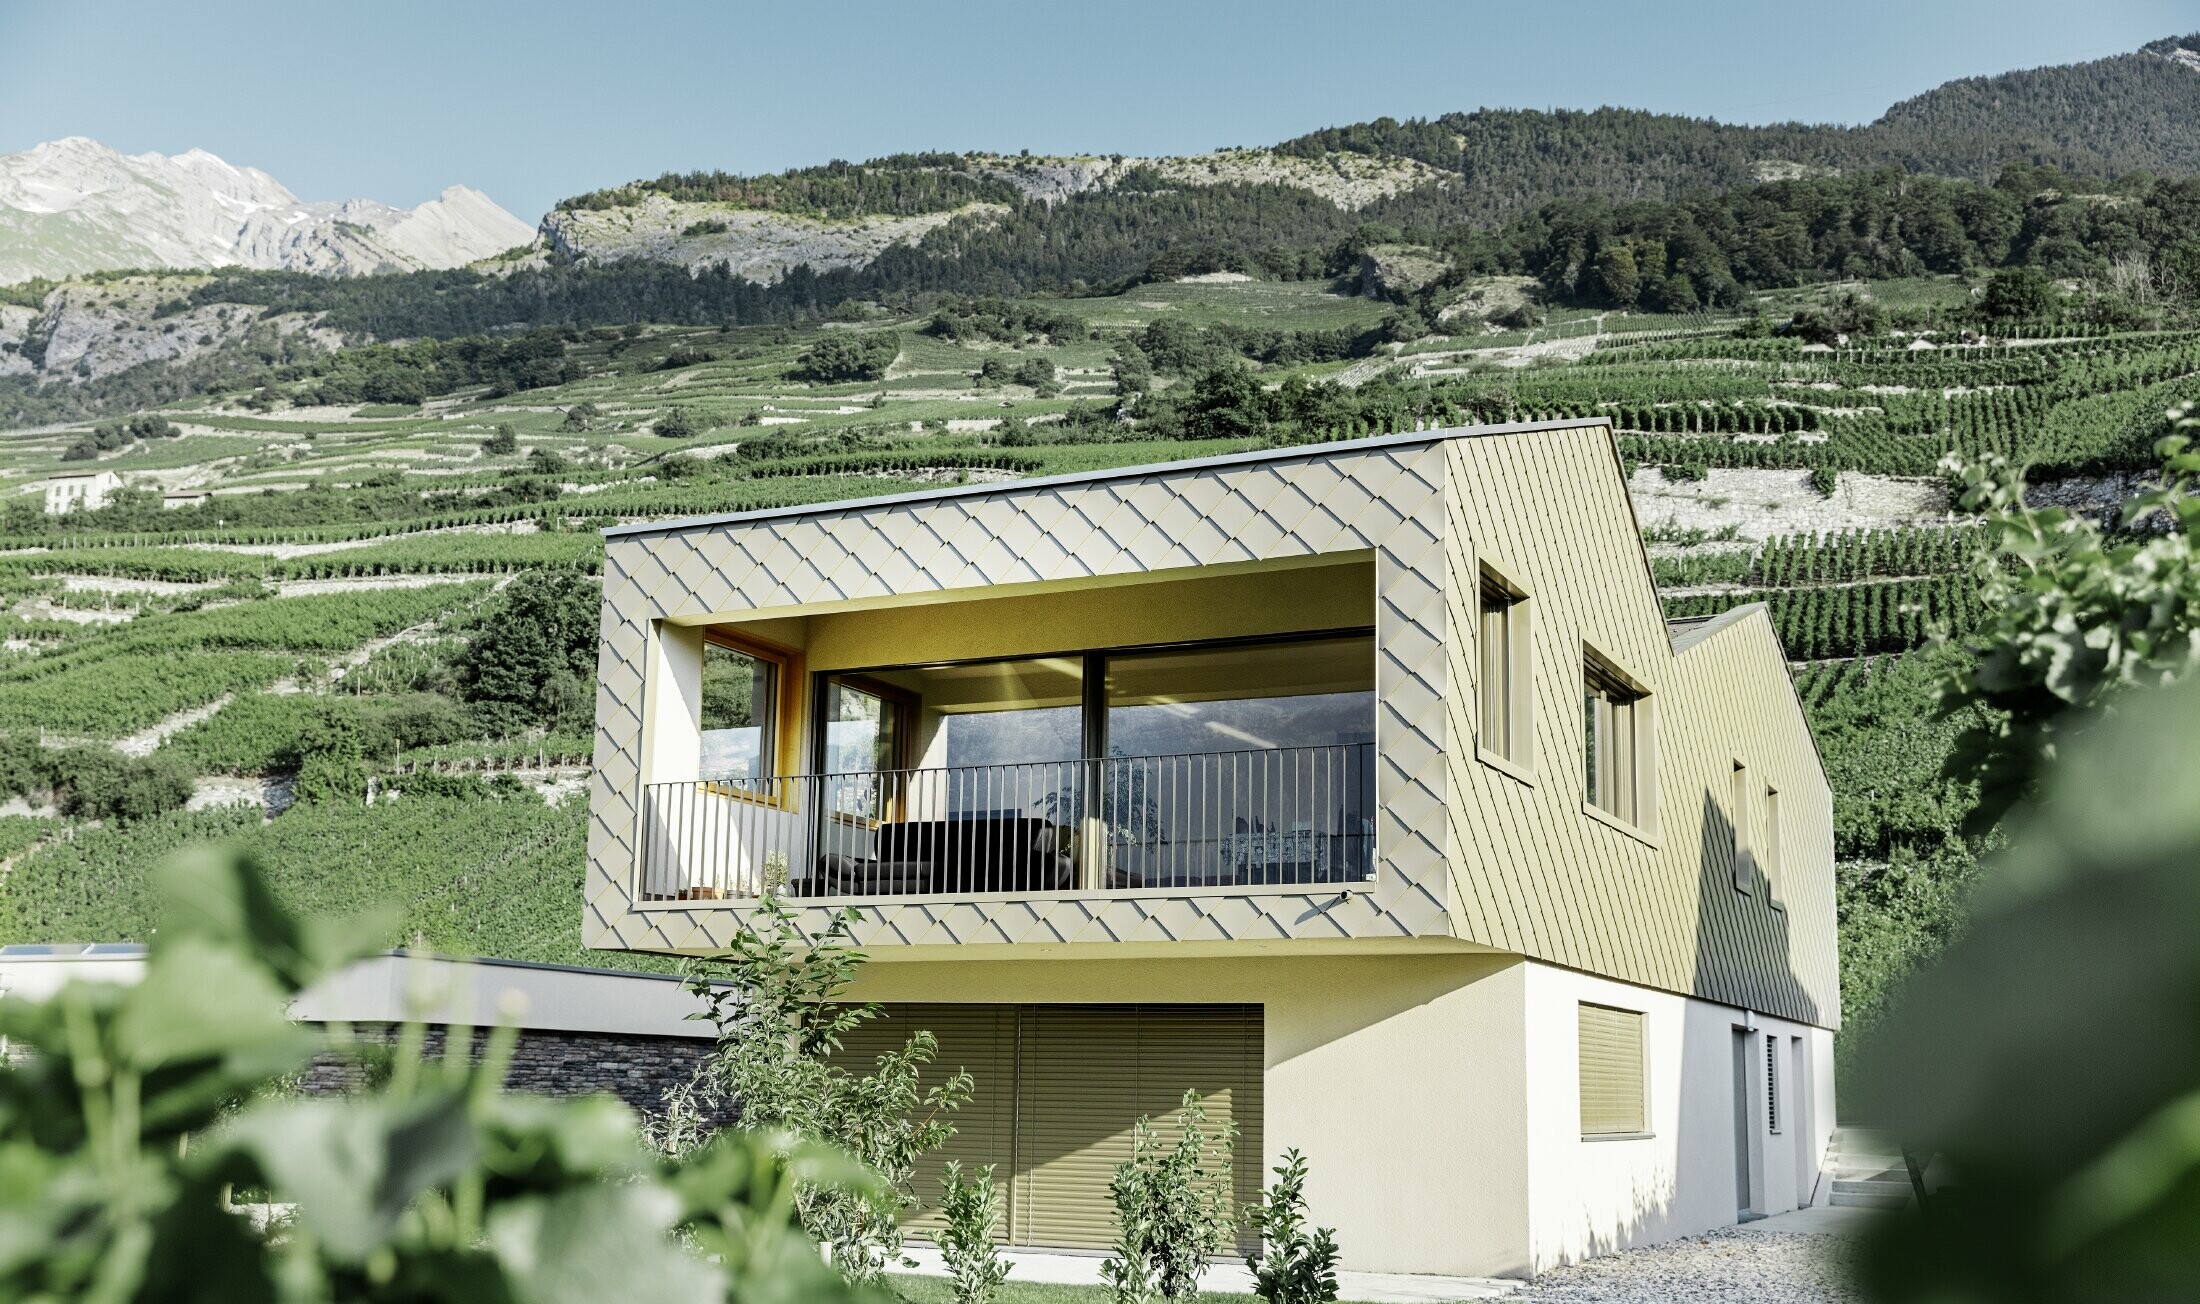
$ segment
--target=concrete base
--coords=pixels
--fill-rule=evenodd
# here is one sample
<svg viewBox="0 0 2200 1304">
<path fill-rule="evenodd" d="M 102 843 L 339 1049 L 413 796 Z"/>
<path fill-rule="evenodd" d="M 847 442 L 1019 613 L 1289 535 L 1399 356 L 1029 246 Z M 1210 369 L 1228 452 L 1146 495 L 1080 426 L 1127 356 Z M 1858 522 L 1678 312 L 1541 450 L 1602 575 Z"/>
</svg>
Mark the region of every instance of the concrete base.
<svg viewBox="0 0 2200 1304">
<path fill-rule="evenodd" d="M 1749 1222 L 1747 1226 L 1750 1231 L 1795 1234 L 1864 1235 L 1886 1216 L 1882 1211 L 1865 1208 L 1825 1206 L 1821 1205 L 1802 1208 Z"/>
<path fill-rule="evenodd" d="M 1435 1304 L 1503 1298 L 1521 1290 L 1522 1282 L 1498 1279 L 1344 1271 L 1339 1274 L 1340 1300 L 1379 1304 Z M 1003 1256 L 1012 1266 L 1010 1282 L 1103 1286 L 1100 1268 L 1105 1255 L 1004 1249 Z M 1200 1277 L 1201 1294 L 1252 1294 L 1253 1279 L 1240 1260 L 1218 1262 Z M 916 1260 L 915 1275 L 944 1276 L 948 1273 L 939 1252 L 926 1242 L 911 1240 L 907 1246 L 908 1257 Z"/>
</svg>

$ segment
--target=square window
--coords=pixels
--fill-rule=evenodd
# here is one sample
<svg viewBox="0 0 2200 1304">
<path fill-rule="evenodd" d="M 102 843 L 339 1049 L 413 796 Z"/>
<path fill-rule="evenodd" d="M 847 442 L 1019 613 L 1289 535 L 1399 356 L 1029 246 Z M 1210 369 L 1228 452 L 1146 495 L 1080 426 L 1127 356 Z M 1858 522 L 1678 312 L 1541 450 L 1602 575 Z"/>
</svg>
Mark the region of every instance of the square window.
<svg viewBox="0 0 2200 1304">
<path fill-rule="evenodd" d="M 1578 1006 L 1580 1125 L 1582 1137 L 1637 1136 L 1648 1132 L 1644 1014 L 1585 1002 Z"/>
</svg>

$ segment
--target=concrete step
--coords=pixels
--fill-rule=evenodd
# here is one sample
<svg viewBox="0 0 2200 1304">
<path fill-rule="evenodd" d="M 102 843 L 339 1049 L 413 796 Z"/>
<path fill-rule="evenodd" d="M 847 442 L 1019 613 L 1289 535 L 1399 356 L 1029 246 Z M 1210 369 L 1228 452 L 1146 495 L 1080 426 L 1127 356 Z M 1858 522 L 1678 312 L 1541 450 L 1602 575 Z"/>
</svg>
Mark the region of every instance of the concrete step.
<svg viewBox="0 0 2200 1304">
<path fill-rule="evenodd" d="M 1869 1208 L 1876 1209 L 1903 1209 L 1910 1205 L 1910 1195 L 1906 1192 L 1900 1196 L 1885 1194 L 1850 1192 L 1837 1189 L 1829 1196 L 1829 1205 L 1835 1207 Z"/>
<path fill-rule="evenodd" d="M 1888 1178 L 1865 1180 L 1836 1179 L 1832 1187 L 1834 1194 L 1865 1195 L 1880 1195 L 1907 1199 L 1912 1193 L 1912 1187 L 1906 1179 L 1900 1180 Z"/>
<path fill-rule="evenodd" d="M 1838 1180 L 1858 1180 L 1881 1179 L 1907 1182 L 1909 1178 L 1907 1167 L 1899 1160 L 1877 1159 L 1866 1162 L 1856 1161 L 1836 1157 L 1831 1166 L 1831 1175 Z"/>
</svg>

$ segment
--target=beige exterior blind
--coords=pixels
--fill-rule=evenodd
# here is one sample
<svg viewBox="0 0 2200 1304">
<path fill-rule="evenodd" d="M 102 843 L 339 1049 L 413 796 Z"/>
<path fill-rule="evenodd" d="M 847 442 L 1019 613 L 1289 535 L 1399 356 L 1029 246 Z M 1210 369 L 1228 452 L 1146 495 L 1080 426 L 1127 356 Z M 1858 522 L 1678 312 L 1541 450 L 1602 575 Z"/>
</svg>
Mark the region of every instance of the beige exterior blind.
<svg viewBox="0 0 2200 1304">
<path fill-rule="evenodd" d="M 940 1177 L 946 1161 L 957 1158 L 967 1172 L 992 1163 L 996 1185 L 1003 1193 L 1004 1214 L 1012 1179 L 1015 1088 L 1015 1008 L 1001 1005 L 907 1004 L 885 1006 L 886 1014 L 861 1026 L 845 1039 L 838 1060 L 853 1073 L 869 1074 L 878 1055 L 900 1047 L 911 1033 L 920 1029 L 932 1032 L 938 1041 L 938 1055 L 919 1080 L 926 1090 L 963 1068 L 973 1074 L 973 1098 L 949 1118 L 956 1132 L 940 1150 L 919 1160 L 913 1184 L 920 1204 L 904 1219 L 910 1230 L 927 1233 L 939 1227 Z M 997 1226 L 997 1235 L 1006 1237 L 1007 1227 Z"/>
<path fill-rule="evenodd" d="M 1117 1226 L 1108 1183 L 1116 1167 L 1131 1156 L 1134 1123 L 1142 1115 L 1155 1119 L 1166 1142 L 1176 1138 L 1171 1121 L 1186 1087 L 1201 1092 L 1212 1128 L 1233 1119 L 1241 1130 L 1234 1155 L 1234 1196 L 1241 1203 L 1259 1198 L 1260 1156 L 1261 1017 L 1258 1006 L 1025 1006 L 1020 1017 L 1017 1164 L 1012 1236 L 1017 1244 L 1100 1249 L 1113 1245 Z"/>
<path fill-rule="evenodd" d="M 1166 1142 L 1177 1138 L 1170 1126 L 1186 1086 L 1200 1090 L 1213 1128 L 1234 1120 L 1241 1130 L 1233 1167 L 1234 1198 L 1240 1205 L 1260 1199 L 1261 1157 L 1262 1012 L 1259 1006 L 1028 1006 L 951 1004 L 896 1004 L 849 1036 L 838 1058 L 853 1072 L 868 1072 L 875 1058 L 921 1027 L 935 1033 L 940 1054 L 921 1080 L 927 1088 L 962 1067 L 974 1076 L 973 1099 L 950 1119 L 957 1131 L 942 1149 L 920 1162 L 914 1180 L 920 1204 L 904 1221 L 913 1233 L 928 1233 L 939 1227 L 940 1174 L 947 1159 L 959 1159 L 967 1171 L 991 1162 L 1004 1207 L 997 1235 L 1013 1244 L 1102 1250 L 1113 1245 L 1117 1227 L 1109 1186 L 1115 1167 L 1130 1155 L 1134 1123 L 1142 1114 L 1155 1119 Z"/>
<path fill-rule="evenodd" d="M 1579 1005 L 1579 1042 L 1581 1134 L 1586 1137 L 1640 1134 L 1648 1131 L 1646 1099 L 1643 1013 L 1584 1003 Z"/>
</svg>

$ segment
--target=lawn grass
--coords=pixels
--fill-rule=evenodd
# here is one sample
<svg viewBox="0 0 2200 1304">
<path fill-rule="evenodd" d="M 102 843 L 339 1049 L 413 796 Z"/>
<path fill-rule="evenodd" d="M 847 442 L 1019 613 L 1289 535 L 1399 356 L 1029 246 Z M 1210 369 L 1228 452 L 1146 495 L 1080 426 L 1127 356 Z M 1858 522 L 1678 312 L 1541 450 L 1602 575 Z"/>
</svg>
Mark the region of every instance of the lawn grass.
<svg viewBox="0 0 2200 1304">
<path fill-rule="evenodd" d="M 1012 1273 L 994 1297 L 997 1304 L 1105 1304 L 1115 1297 L 1107 1286 L 1019 1282 Z M 952 1304 L 954 1297 L 949 1279 L 911 1274 L 887 1274 L 886 1285 L 893 1296 L 910 1304 Z M 1248 1294 L 1200 1292 L 1201 1300 L 1249 1300 L 1256 1297 Z"/>
</svg>

